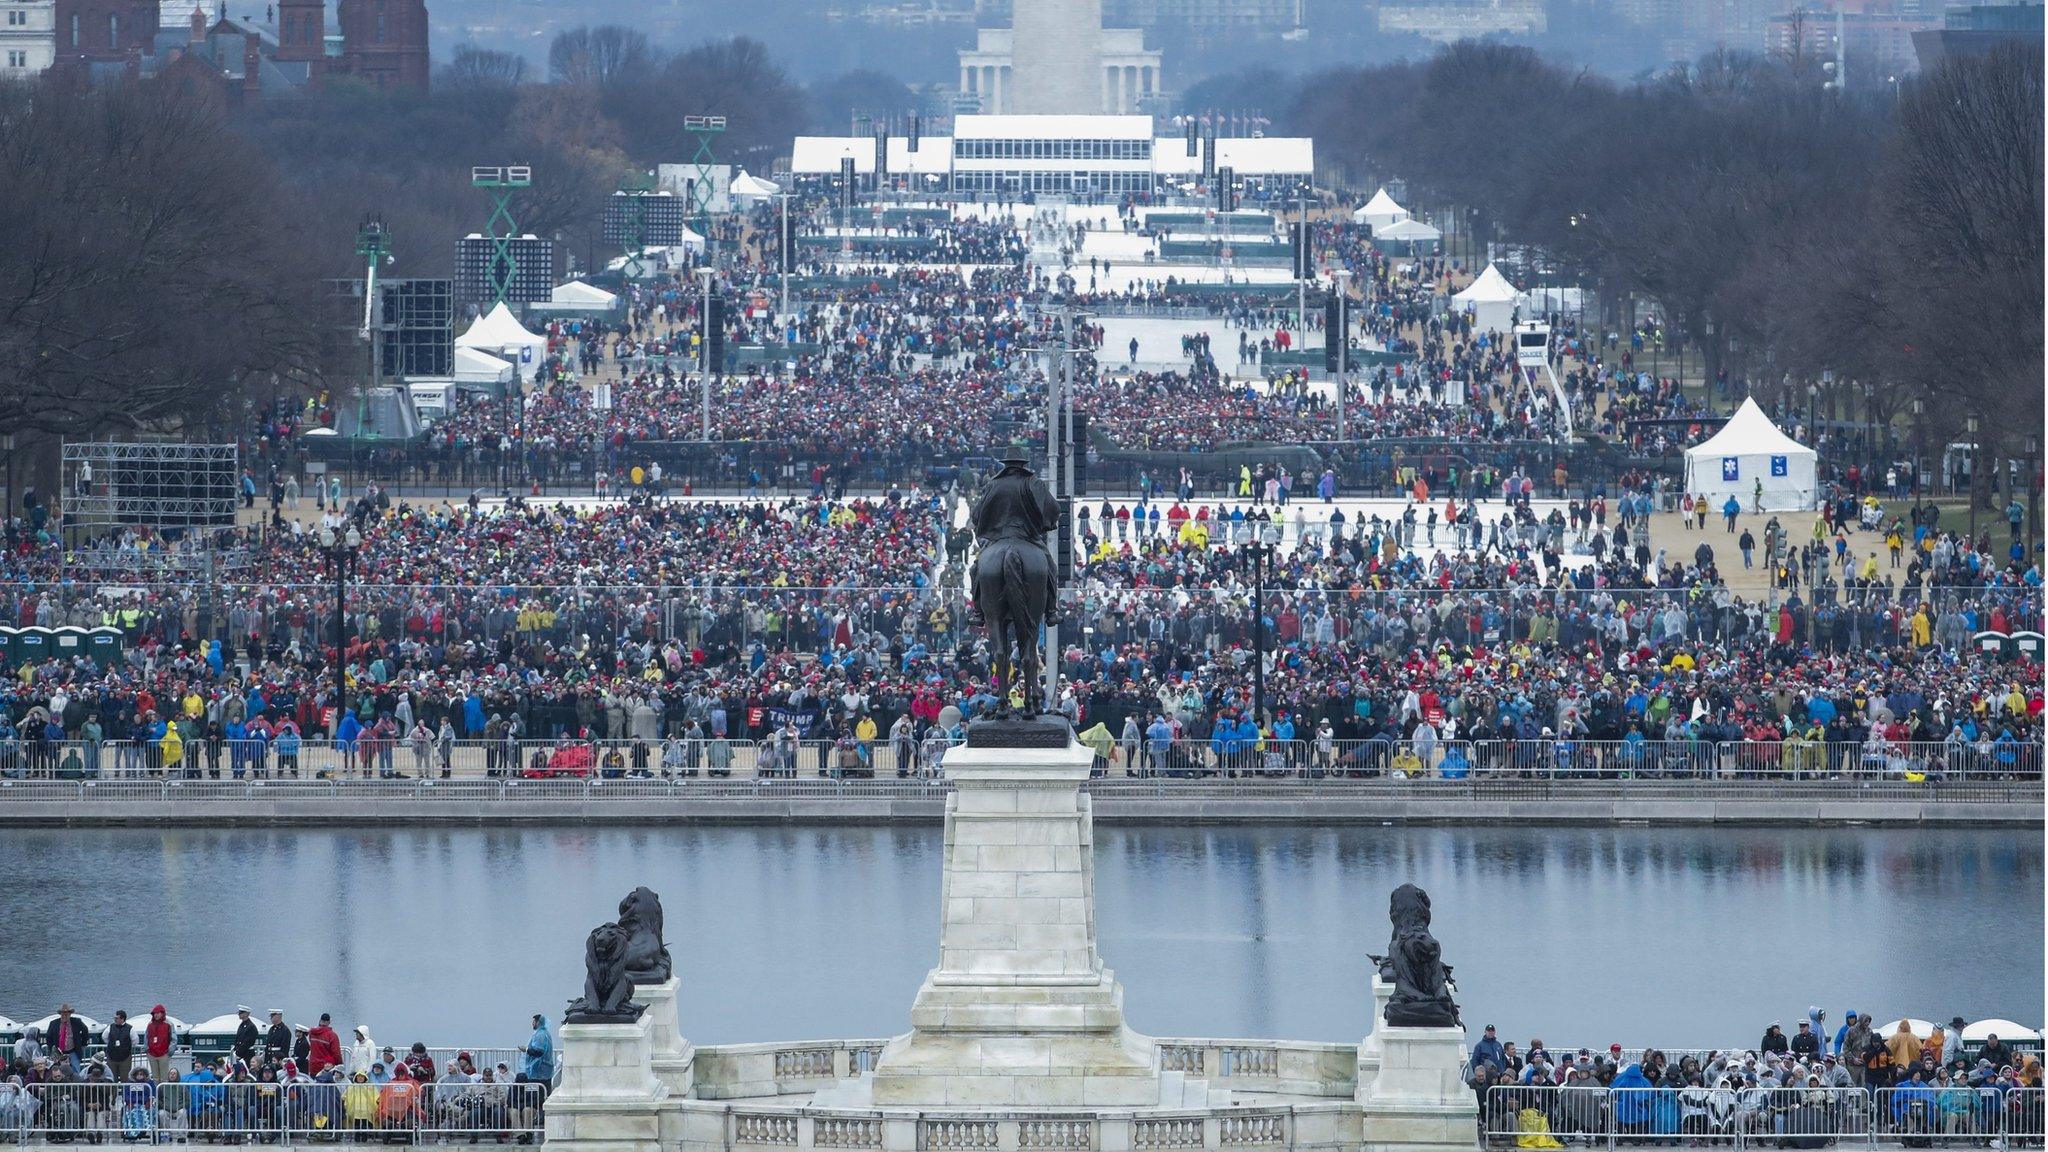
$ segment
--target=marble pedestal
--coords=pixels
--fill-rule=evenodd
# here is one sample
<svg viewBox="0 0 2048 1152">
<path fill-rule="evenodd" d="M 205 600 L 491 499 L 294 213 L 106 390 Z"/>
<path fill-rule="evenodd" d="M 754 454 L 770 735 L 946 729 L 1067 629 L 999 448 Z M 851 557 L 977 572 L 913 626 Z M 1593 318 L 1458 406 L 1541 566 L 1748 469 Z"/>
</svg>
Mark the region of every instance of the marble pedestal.
<svg viewBox="0 0 2048 1152">
<path fill-rule="evenodd" d="M 1423 1028 L 1382 1026 L 1377 1029 L 1379 1066 L 1369 1086 L 1360 1087 L 1364 1146 L 1372 1152 L 1448 1152 L 1453 1149 L 1469 1149 L 1475 1140 L 1478 1110 L 1475 1096 L 1461 1076 L 1465 1039 L 1462 1027 Z"/>
<path fill-rule="evenodd" d="M 949 750 L 944 769 L 956 785 L 946 808 L 940 963 L 927 975 L 911 1011 L 912 1032 L 890 1042 L 876 1062 L 872 1099 L 877 1106 L 1156 1106 L 1161 1098 L 1151 1042 L 1124 1026 L 1121 988 L 1097 956 L 1092 897 L 1092 810 L 1080 786 L 1088 777 L 1093 753 L 1075 742 L 1061 748 L 974 747 Z"/>
<path fill-rule="evenodd" d="M 1379 1070 L 1381 1063 L 1381 1037 L 1385 1027 L 1385 1011 L 1395 989 L 1391 983 L 1383 981 L 1375 970 L 1370 977 L 1373 1006 L 1369 1032 L 1359 1044 L 1358 1049 L 1354 1098 L 1362 1102 Z"/>
<path fill-rule="evenodd" d="M 666 1087 L 669 1099 L 689 1098 L 694 1092 L 694 1047 L 681 1033 L 676 1002 L 680 981 L 679 977 L 672 977 L 659 985 L 636 985 L 632 999 L 647 1006 L 642 1019 L 650 1022 L 650 1065 L 655 1078 Z"/>
<path fill-rule="evenodd" d="M 566 1024 L 560 1029 L 561 1080 L 546 1102 L 546 1141 L 551 1146 L 559 1144 L 572 1152 L 658 1152 L 662 1145 L 661 1112 L 670 1090 L 652 1072 L 654 1022 L 647 1012 L 631 1024 Z"/>
</svg>

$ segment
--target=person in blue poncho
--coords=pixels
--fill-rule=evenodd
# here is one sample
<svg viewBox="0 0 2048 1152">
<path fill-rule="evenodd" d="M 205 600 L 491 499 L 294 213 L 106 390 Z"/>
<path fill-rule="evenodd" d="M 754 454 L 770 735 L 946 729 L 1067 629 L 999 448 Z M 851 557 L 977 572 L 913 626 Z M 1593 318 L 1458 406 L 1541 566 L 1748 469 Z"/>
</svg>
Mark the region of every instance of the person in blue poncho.
<svg viewBox="0 0 2048 1152">
<path fill-rule="evenodd" d="M 1895 1131 L 1903 1133 L 1925 1133 L 1931 1131 L 1935 1114 L 1936 1094 L 1925 1082 L 1919 1069 L 1916 1065 L 1911 1071 L 1907 1080 L 1892 1088 L 1889 1119 Z"/>
<path fill-rule="evenodd" d="M 1675 1091 L 1659 1088 L 1644 1075 L 1640 1063 L 1630 1063 L 1612 1082 L 1613 1109 L 1617 1125 L 1624 1131 L 1636 1134 L 1676 1134 L 1679 1128 L 1679 1111 Z"/>
<path fill-rule="evenodd" d="M 544 1016 L 536 1013 L 532 1018 L 533 1032 L 522 1051 L 518 1076 L 518 1082 L 548 1084 L 554 1079 L 555 1065 L 554 1044 Z"/>
</svg>

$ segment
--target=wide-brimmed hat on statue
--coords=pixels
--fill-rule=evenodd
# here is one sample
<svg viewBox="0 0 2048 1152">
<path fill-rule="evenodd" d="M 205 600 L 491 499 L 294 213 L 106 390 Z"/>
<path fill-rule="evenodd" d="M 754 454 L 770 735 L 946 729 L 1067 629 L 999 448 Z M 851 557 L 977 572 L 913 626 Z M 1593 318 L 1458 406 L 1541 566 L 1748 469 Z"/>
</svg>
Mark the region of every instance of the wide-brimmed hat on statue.
<svg viewBox="0 0 2048 1152">
<path fill-rule="evenodd" d="M 1028 466 L 1030 462 L 1029 454 L 1024 446 L 1013 444 L 1004 448 L 1000 457 L 1001 463 Z"/>
</svg>

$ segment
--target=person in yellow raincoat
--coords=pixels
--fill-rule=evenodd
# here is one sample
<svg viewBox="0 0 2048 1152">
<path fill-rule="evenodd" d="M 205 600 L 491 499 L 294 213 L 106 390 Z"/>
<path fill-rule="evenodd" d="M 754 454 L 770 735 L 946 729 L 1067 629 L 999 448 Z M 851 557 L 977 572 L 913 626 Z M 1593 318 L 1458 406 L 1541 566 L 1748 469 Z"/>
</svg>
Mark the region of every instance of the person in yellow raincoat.
<svg viewBox="0 0 2048 1152">
<path fill-rule="evenodd" d="M 1528 1149 L 1563 1149 L 1564 1144 L 1551 1135 L 1547 1117 L 1541 1109 L 1532 1106 L 1521 1109 L 1517 1115 L 1517 1132 L 1516 1147 Z"/>
<path fill-rule="evenodd" d="M 168 723 L 159 745 L 162 770 L 167 774 L 182 771 L 183 738 L 176 723 Z"/>
<path fill-rule="evenodd" d="M 378 1086 L 370 1083 L 367 1072 L 357 1071 L 341 1095 L 346 1126 L 352 1129 L 368 1129 L 374 1127 L 378 1111 L 379 1092 Z"/>
</svg>

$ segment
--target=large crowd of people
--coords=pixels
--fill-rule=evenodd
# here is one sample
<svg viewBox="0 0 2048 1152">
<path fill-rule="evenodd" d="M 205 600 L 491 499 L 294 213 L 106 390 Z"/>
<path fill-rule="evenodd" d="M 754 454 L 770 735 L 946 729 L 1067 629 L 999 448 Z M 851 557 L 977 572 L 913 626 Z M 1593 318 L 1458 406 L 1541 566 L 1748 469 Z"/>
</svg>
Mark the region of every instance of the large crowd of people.
<svg viewBox="0 0 2048 1152">
<path fill-rule="evenodd" d="M 494 1061 L 468 1051 L 444 1051 L 439 1059 L 420 1041 L 403 1050 L 377 1044 L 364 1024 L 343 1038 L 326 1012 L 313 1024 L 287 1025 L 282 1010 L 270 1009 L 266 1025 L 243 1006 L 231 1034 L 201 1038 L 182 1033 L 161 1004 L 138 1022 L 118 1010 L 105 1025 L 92 1025 L 65 1005 L 45 1025 L 28 1027 L 4 1052 L 4 1076 L 0 1076 L 0 1130 L 53 1143 L 282 1143 L 286 1137 L 394 1143 L 448 1143 L 449 1139 L 529 1144 L 539 1139 L 547 1095 L 557 1076 L 555 1041 L 545 1018 L 535 1014 L 526 1043 Z"/>
<path fill-rule="evenodd" d="M 961 551 L 951 479 L 877 483 L 869 462 L 951 468 L 1039 431 L 1045 388 L 1034 353 L 1052 321 L 1026 298 L 1108 272 L 1075 241 L 1060 283 L 1024 263 L 1014 227 L 907 214 L 896 235 L 992 251 L 998 262 L 807 267 L 806 305 L 780 320 L 764 302 L 767 266 L 731 266 L 727 340 L 786 344 L 794 362 L 728 374 L 706 389 L 691 373 L 703 302 L 689 282 L 634 285 L 623 317 L 553 322 L 539 376 L 513 401 L 461 399 L 414 450 L 444 462 L 504 459 L 509 500 L 422 501 L 330 475 L 300 487 L 288 449 L 323 409 L 274 409 L 252 434 L 245 502 L 270 496 L 268 521 L 214 534 L 222 567 L 205 575 L 196 543 L 138 529 L 64 542 L 45 505 L 7 529 L 0 618 L 25 627 L 116 628 L 118 656 L 51 650 L 21 658 L 0 687 L 0 773 L 59 771 L 66 747 L 124 746 L 143 771 L 234 771 L 236 763 L 283 767 L 281 744 L 324 737 L 375 750 L 380 772 L 405 745 L 429 768 L 450 741 L 645 741 L 625 771 L 668 767 L 667 739 L 762 741 L 779 766 L 790 744 L 927 747 L 1004 693 L 957 585 Z M 1425 445 L 1408 454 L 1306 449 L 1335 435 L 1332 392 L 1271 355 L 1296 343 L 1285 308 L 1254 298 L 1218 304 L 1239 355 L 1191 334 L 1173 371 L 1108 344 L 1100 318 L 1076 331 L 1076 408 L 1090 416 L 1091 454 L 1136 453 L 1139 499 L 1079 508 L 1075 590 L 1058 654 L 1071 716 L 1110 735 L 1107 761 L 1127 772 L 1185 768 L 1148 754 L 1155 745 L 1314 749 L 1282 760 L 1293 771 L 1531 770 L 1522 746 L 1651 746 L 1599 769 L 1711 772 L 1740 744 L 1746 771 L 2037 774 L 2041 726 L 2037 655 L 1981 652 L 1976 636 L 2040 628 L 2040 574 L 2029 553 L 1927 518 L 1889 523 L 1848 492 L 1815 516 L 1749 517 L 1741 535 L 1678 556 L 1652 544 L 1648 520 L 1686 499 L 1652 469 L 1574 478 L 1565 456 L 1487 457 L 1479 449 L 1555 442 L 1561 413 L 1515 374 L 1508 347 L 1437 304 L 1456 270 L 1442 257 L 1388 258 L 1346 227 L 1319 227 L 1323 254 L 1354 273 L 1357 326 L 1343 338 L 1402 354 L 1354 377 L 1345 410 L 1351 440 Z M 1664 453 L 1711 429 L 1696 401 L 1622 347 L 1558 318 L 1561 374 L 1580 426 Z M 750 495 L 724 503 L 675 498 L 690 482 L 652 448 L 697 437 L 707 416 L 720 445 L 772 445 L 781 455 L 725 457 Z M 543 497 L 536 461 L 587 470 L 596 499 Z M 333 539 L 352 533 L 337 652 Z M 1396 500 L 1373 511 L 1341 503 L 1366 472 Z M 1735 564 L 1764 568 L 1768 593 L 1731 591 Z M 142 578 L 80 579 L 127 563 Z"/>
<path fill-rule="evenodd" d="M 1875 1137 L 1923 1147 L 1935 1142 L 2021 1145 L 2040 1142 L 2043 1120 L 2043 1070 L 2038 1050 L 2020 1050 L 1994 1033 L 1966 1042 L 1962 1017 L 1936 1028 L 1901 1019 L 1887 1027 L 1855 1011 L 1831 1034 L 1816 1008 L 1789 1033 L 1775 1020 L 1752 1049 L 1669 1051 L 1655 1048 L 1551 1049 L 1539 1038 L 1520 1049 L 1489 1024 L 1470 1051 L 1466 1074 L 1479 1102 L 1482 1143 L 1490 1147 L 1557 1148 L 1581 1142 L 1667 1143 L 1682 1139 L 1691 1144 L 1768 1140 L 1790 1147 L 1820 1147 Z"/>
</svg>

